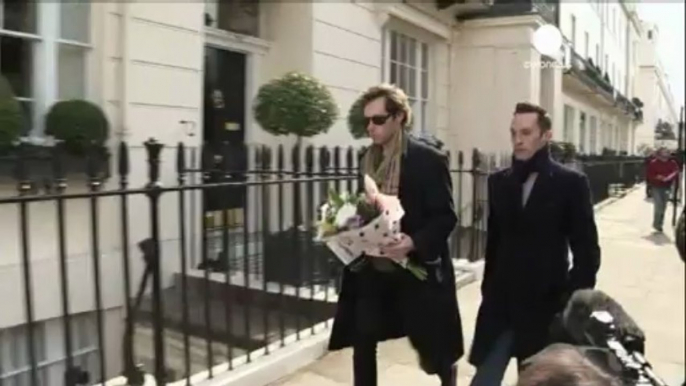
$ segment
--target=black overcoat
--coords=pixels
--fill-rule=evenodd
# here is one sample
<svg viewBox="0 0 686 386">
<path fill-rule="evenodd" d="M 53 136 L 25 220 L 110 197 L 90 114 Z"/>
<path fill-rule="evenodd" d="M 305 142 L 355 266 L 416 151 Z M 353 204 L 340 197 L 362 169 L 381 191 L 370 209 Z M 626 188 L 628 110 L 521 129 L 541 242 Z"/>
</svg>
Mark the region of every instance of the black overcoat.
<svg viewBox="0 0 686 386">
<path fill-rule="evenodd" d="M 446 156 L 436 149 L 410 137 L 402 157 L 399 196 L 405 214 L 401 221 L 401 231 L 413 239 L 416 251 L 410 254 L 410 259 L 423 265 L 430 276 L 425 282 L 417 279 L 403 269 L 402 292 L 399 306 L 390 308 L 384 314 L 383 328 L 378 341 L 382 341 L 407 336 L 419 354 L 425 373 L 434 374 L 443 366 L 454 363 L 464 354 L 461 320 L 457 302 L 454 269 L 449 253 L 447 241 L 457 221 L 452 196 L 452 184 Z M 330 351 L 352 346 L 355 335 L 355 313 L 358 287 L 356 281 L 358 274 L 345 268 L 343 274 L 335 319 L 329 343 Z"/>
<path fill-rule="evenodd" d="M 588 180 L 584 174 L 547 159 L 542 166 L 526 204 L 522 206 L 522 185 L 510 168 L 489 175 L 488 188 L 489 213 L 484 275 L 481 288 L 482 302 L 478 313 L 475 335 L 469 360 L 474 366 L 482 363 L 497 337 L 508 328 L 514 332 L 514 354 L 520 362 L 544 348 L 549 342 L 549 330 L 555 315 L 561 311 L 572 292 L 577 289 L 594 287 L 600 263 L 600 250 Z M 574 265 L 570 271 L 569 254 L 571 248 Z"/>
</svg>

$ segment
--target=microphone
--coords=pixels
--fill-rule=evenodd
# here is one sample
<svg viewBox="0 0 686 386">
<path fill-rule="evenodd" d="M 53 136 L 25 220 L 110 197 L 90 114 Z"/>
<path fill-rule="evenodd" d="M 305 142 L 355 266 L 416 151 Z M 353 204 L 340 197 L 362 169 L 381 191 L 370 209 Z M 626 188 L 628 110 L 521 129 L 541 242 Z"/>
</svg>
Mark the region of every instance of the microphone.
<svg viewBox="0 0 686 386">
<path fill-rule="evenodd" d="M 581 289 L 573 293 L 562 313 L 562 326 L 575 345 L 583 345 L 594 346 L 599 339 L 604 339 L 604 336 L 596 336 L 591 326 L 595 323 L 591 316 L 595 311 L 605 311 L 611 315 L 616 329 L 616 334 L 629 351 L 633 351 L 645 354 L 645 333 L 617 301 L 602 291 L 590 289 Z"/>
<path fill-rule="evenodd" d="M 652 367 L 642 353 L 636 351 L 628 350 L 626 346 L 618 336 L 617 328 L 614 322 L 613 316 L 607 311 L 594 311 L 591 315 L 588 327 L 593 331 L 592 335 L 602 337 L 604 334 L 605 338 L 594 342 L 596 346 L 606 348 L 621 365 L 622 373 L 622 377 L 627 384 L 639 386 L 668 386 L 653 370 Z"/>
<path fill-rule="evenodd" d="M 588 357 L 612 375 L 622 378 L 625 384 L 634 385 L 667 386 L 654 372 L 651 366 L 644 356 L 645 352 L 645 333 L 619 303 L 602 291 L 589 289 L 575 290 L 562 313 L 561 324 L 572 344 L 583 347 Z"/>
</svg>

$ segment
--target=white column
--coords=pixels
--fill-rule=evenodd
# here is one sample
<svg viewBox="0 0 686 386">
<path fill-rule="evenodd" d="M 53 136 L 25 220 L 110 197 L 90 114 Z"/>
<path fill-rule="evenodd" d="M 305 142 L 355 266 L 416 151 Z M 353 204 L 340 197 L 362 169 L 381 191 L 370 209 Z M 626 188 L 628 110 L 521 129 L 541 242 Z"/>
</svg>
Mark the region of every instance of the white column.
<svg viewBox="0 0 686 386">
<path fill-rule="evenodd" d="M 38 65 L 35 66 L 36 108 L 36 129 L 35 135 L 40 136 L 45 128 L 45 115 L 53 104 L 57 101 L 58 95 L 58 46 L 56 41 L 59 37 L 60 31 L 60 2 L 37 2 L 38 10 L 38 20 L 39 32 L 42 36 L 43 40 L 39 47 L 35 60 Z"/>
</svg>

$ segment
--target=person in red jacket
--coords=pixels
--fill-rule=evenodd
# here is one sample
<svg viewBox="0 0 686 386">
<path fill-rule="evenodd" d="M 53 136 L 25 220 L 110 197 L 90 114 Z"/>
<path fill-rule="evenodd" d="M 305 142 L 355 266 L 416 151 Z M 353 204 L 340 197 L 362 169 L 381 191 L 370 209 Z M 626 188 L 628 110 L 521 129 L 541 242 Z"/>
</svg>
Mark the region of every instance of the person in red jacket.
<svg viewBox="0 0 686 386">
<path fill-rule="evenodd" d="M 670 190 L 674 182 L 678 179 L 679 169 L 677 162 L 670 158 L 670 155 L 667 149 L 663 147 L 658 150 L 656 156 L 647 164 L 647 182 L 651 187 L 651 193 L 654 205 L 654 211 L 653 228 L 658 232 L 662 232 L 665 213 Z"/>
<path fill-rule="evenodd" d="M 644 160 L 644 170 L 646 174 L 647 174 L 648 166 L 649 165 L 651 161 L 655 159 L 655 151 L 652 151 L 648 154 L 647 154 Z M 646 191 L 645 189 L 646 196 L 646 200 L 652 198 L 651 191 L 651 185 L 648 183 L 646 183 Z"/>
</svg>

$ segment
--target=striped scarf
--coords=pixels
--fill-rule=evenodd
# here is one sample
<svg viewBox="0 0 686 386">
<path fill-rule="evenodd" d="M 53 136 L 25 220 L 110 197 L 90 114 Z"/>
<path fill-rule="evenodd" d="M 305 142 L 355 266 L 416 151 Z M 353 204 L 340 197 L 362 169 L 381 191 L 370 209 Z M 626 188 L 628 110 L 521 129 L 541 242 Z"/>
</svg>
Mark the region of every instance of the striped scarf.
<svg viewBox="0 0 686 386">
<path fill-rule="evenodd" d="M 405 148 L 406 140 L 403 130 L 399 130 L 395 137 L 391 139 L 390 147 L 385 154 L 382 145 L 372 145 L 365 154 L 362 163 L 362 172 L 370 176 L 376 183 L 379 189 L 380 193 L 397 197 L 399 190 L 401 162 L 401 158 Z M 396 269 L 395 264 L 389 260 L 376 258 L 371 259 L 372 266 L 377 270 L 383 272 L 391 272 Z"/>
<path fill-rule="evenodd" d="M 391 140 L 390 147 L 385 154 L 381 145 L 372 145 L 366 153 L 362 163 L 362 169 L 363 173 L 369 175 L 376 183 L 381 193 L 397 197 L 399 189 L 401 162 L 401 157 L 405 147 L 406 137 L 401 129 Z"/>
</svg>

